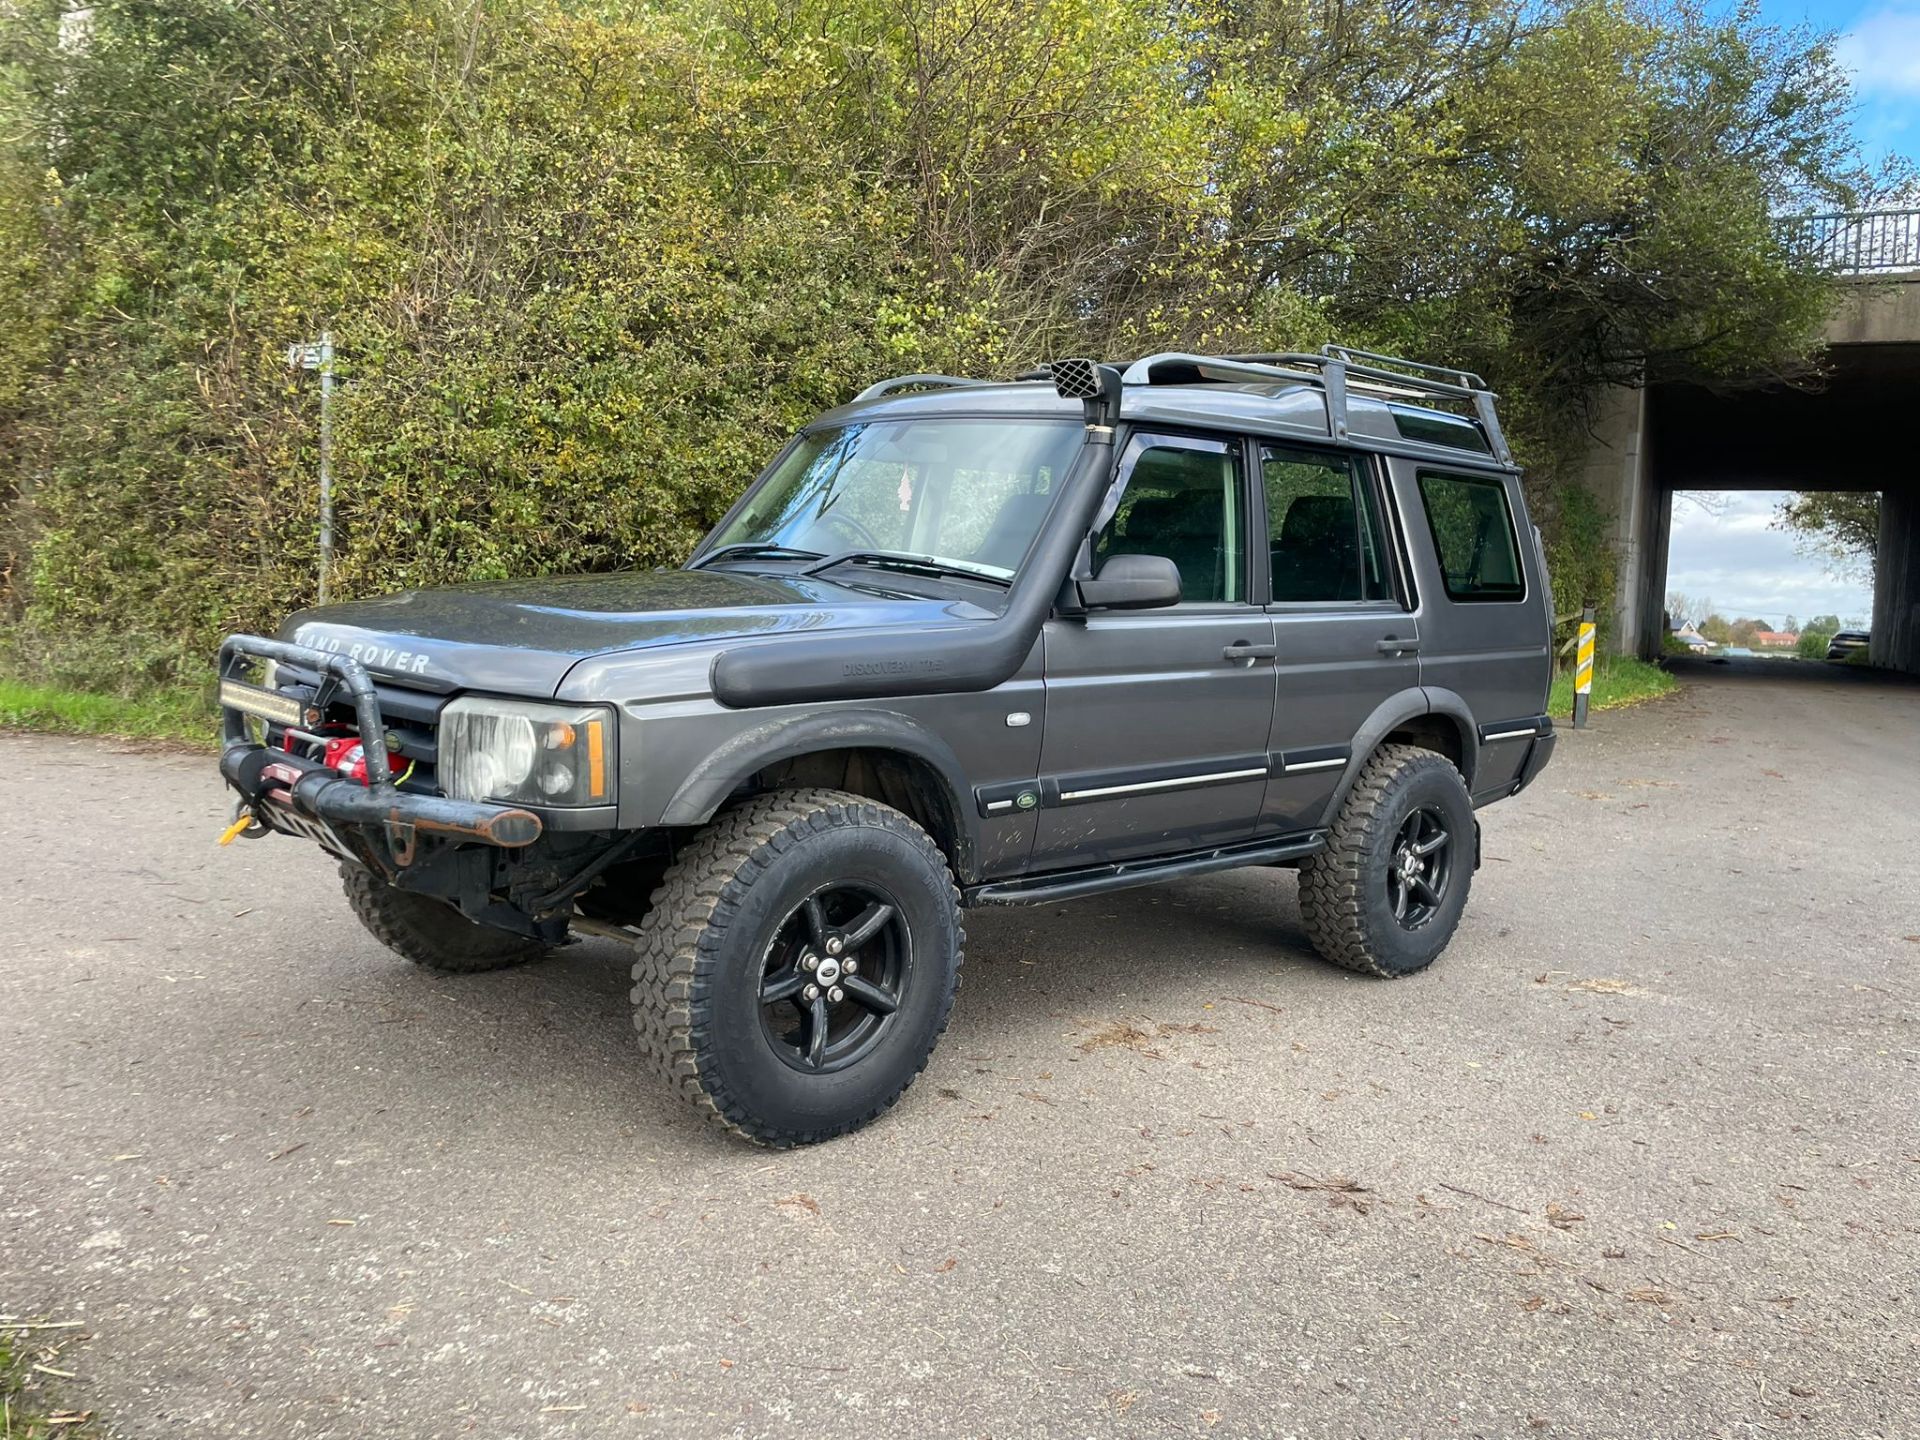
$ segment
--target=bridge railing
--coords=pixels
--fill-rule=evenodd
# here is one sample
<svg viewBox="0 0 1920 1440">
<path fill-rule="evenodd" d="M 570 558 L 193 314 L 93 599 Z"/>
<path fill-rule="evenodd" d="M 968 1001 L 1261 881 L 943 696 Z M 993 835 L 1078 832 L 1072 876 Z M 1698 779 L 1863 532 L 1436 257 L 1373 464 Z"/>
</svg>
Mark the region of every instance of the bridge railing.
<svg viewBox="0 0 1920 1440">
<path fill-rule="evenodd" d="M 1791 247 L 1822 268 L 1840 274 L 1865 274 L 1920 270 L 1920 209 L 1845 212 L 1787 217 L 1778 222 L 1782 239 Z"/>
</svg>

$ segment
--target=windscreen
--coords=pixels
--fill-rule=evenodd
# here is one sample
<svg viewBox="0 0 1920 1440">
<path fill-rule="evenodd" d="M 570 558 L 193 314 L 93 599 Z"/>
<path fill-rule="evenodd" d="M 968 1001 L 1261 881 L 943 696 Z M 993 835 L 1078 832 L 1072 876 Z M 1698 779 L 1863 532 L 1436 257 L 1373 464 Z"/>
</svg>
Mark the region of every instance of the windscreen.
<svg viewBox="0 0 1920 1440">
<path fill-rule="evenodd" d="M 1018 571 L 1082 442 L 1082 427 L 1071 423 L 939 418 L 867 422 L 806 434 L 751 494 L 741 510 L 712 541 L 714 546 L 761 543 L 830 555 L 861 549 L 927 556 L 1004 579 Z"/>
</svg>

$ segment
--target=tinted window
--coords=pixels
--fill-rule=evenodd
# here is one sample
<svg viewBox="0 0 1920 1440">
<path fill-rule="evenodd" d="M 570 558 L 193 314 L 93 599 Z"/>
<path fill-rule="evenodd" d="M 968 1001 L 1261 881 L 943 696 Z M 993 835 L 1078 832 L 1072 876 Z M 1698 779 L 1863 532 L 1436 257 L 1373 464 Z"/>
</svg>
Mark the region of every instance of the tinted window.
<svg viewBox="0 0 1920 1440">
<path fill-rule="evenodd" d="M 1261 455 L 1268 521 L 1273 601 L 1282 603 L 1383 600 L 1391 598 L 1380 519 L 1370 483 L 1354 457 L 1264 444 Z"/>
<path fill-rule="evenodd" d="M 1115 511 L 1095 542 L 1095 571 L 1108 555 L 1124 553 L 1149 554 L 1170 558 L 1180 570 L 1183 602 L 1218 602 L 1245 599 L 1244 529 L 1238 464 L 1234 452 L 1222 447 L 1188 447 L 1166 441 L 1136 451 Z"/>
<path fill-rule="evenodd" d="M 1478 425 L 1465 419 L 1440 412 L 1418 410 L 1389 405 L 1389 409 L 1401 436 L 1423 442 L 1490 453 L 1490 447 Z"/>
<path fill-rule="evenodd" d="M 1498 478 L 1464 476 L 1422 471 L 1418 480 L 1448 595 L 1458 601 L 1514 601 L 1526 593 L 1505 486 Z"/>
</svg>

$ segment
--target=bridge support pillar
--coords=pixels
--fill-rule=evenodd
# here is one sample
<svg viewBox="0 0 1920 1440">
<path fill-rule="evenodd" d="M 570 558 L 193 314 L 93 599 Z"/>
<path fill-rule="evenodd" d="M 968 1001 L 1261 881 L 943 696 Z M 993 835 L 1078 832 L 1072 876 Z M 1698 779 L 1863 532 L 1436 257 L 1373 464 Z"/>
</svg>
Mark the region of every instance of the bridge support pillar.
<svg viewBox="0 0 1920 1440">
<path fill-rule="evenodd" d="M 1881 499 L 1875 587 L 1871 631 L 1870 658 L 1874 664 L 1920 675 L 1920 489 L 1884 490 Z"/>
<path fill-rule="evenodd" d="M 1613 517 L 1607 537 L 1619 563 L 1618 582 L 1610 601 L 1609 650 L 1655 656 L 1660 652 L 1666 569 L 1666 538 L 1670 497 L 1652 484 L 1647 440 L 1648 391 L 1612 386 L 1598 396 L 1592 429 L 1594 442 L 1578 480 Z"/>
</svg>

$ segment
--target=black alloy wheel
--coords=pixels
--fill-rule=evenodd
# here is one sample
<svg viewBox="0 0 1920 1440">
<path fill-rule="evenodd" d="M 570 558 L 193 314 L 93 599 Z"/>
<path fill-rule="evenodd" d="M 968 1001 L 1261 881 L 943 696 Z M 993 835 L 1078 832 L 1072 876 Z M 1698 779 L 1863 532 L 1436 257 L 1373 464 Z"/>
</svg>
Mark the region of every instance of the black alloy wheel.
<svg viewBox="0 0 1920 1440">
<path fill-rule="evenodd" d="M 1469 896 L 1476 854 L 1476 827 L 1470 796 L 1459 770 L 1443 754 L 1417 747 L 1389 743 L 1378 748 L 1362 766 L 1329 831 L 1325 849 L 1301 864 L 1299 893 L 1302 916 L 1315 949 L 1334 965 L 1381 978 L 1404 977 L 1422 970 L 1436 959 L 1454 934 Z"/>
<path fill-rule="evenodd" d="M 632 997 L 641 1046 L 678 1092 L 712 1120 L 743 1138 L 777 1147 L 813 1143 L 858 1129 L 892 1106 L 924 1068 L 952 1008 L 965 950 L 959 897 L 946 856 L 928 832 L 903 812 L 864 796 L 808 787 L 749 796 L 722 811 L 682 848 L 658 887 L 639 930 Z"/>
<path fill-rule="evenodd" d="M 899 1010 L 913 976 L 912 937 L 897 901 L 880 887 L 859 881 L 829 884 L 806 897 L 779 927 L 765 959 L 759 997 L 762 1032 L 784 1063 L 809 1073 L 827 1073 L 856 1064 L 880 1044 Z"/>
<path fill-rule="evenodd" d="M 1412 810 L 1398 829 L 1385 875 L 1389 903 L 1396 920 L 1406 929 L 1416 929 L 1430 921 L 1445 903 L 1453 862 L 1453 836 L 1443 813 L 1435 805 L 1422 805 Z"/>
</svg>

